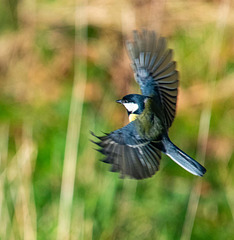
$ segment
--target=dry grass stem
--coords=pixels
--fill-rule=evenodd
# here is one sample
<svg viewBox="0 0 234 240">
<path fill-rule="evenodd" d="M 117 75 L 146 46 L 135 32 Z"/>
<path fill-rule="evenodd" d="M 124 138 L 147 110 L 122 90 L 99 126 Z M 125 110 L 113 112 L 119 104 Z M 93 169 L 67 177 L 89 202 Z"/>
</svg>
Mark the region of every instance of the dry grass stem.
<svg viewBox="0 0 234 240">
<path fill-rule="evenodd" d="M 207 100 L 207 106 L 203 110 L 200 118 L 200 122 L 198 140 L 198 146 L 196 159 L 198 159 L 201 163 L 205 162 L 207 146 L 209 133 L 211 114 L 212 110 L 212 106 L 214 95 L 217 76 L 217 72 L 220 56 L 221 47 L 223 38 L 224 31 L 230 8 L 228 0 L 222 1 L 218 10 L 218 15 L 216 31 L 214 33 L 213 50 L 210 57 L 209 62 L 209 74 L 207 77 L 210 84 L 210 90 L 211 94 L 209 96 Z M 196 179 L 190 195 L 188 206 L 183 227 L 182 231 L 181 240 L 187 240 L 191 238 L 192 231 L 196 215 L 199 202 L 202 184 L 202 179 Z"/>
<path fill-rule="evenodd" d="M 58 225 L 57 236 L 57 240 L 66 240 L 70 239 L 70 232 L 72 209 L 72 203 L 74 191 L 74 184 L 75 180 L 76 166 L 78 154 L 78 148 L 82 115 L 82 111 L 83 107 L 84 97 L 86 82 L 86 59 L 78 61 L 76 54 L 79 52 L 78 45 L 81 41 L 83 43 L 82 45 L 83 51 L 87 46 L 87 38 L 86 27 L 84 29 L 81 36 L 78 35 L 79 26 L 87 26 L 87 20 L 85 14 L 81 13 L 79 3 L 76 7 L 75 18 L 75 61 L 74 78 L 72 94 L 71 98 L 69 118 L 67 130 L 67 136 L 66 141 L 64 162 L 63 169 L 61 189 L 59 212 Z M 85 25 L 81 24 L 82 21 Z"/>
</svg>

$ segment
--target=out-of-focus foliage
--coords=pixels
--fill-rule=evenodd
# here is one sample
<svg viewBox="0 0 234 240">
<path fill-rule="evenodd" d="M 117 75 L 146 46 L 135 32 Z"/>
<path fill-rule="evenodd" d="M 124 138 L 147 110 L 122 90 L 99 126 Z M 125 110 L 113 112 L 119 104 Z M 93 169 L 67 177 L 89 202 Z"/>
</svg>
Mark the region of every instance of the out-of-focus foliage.
<svg viewBox="0 0 234 240">
<path fill-rule="evenodd" d="M 36 1 L 2 0 L 0 7 L 0 239 L 59 239 L 60 226 L 59 221 L 61 199 L 60 195 L 62 178 L 64 170 L 65 147 L 72 143 L 66 138 L 68 125 L 77 123 L 68 122 L 74 81 L 78 92 L 85 85 L 84 100 L 78 95 L 78 108 L 83 107 L 80 129 L 72 209 L 67 212 L 68 234 L 65 239 L 232 239 L 234 235 L 234 160 L 233 156 L 234 126 L 234 6 L 232 1 L 144 1 L 140 0 L 118 1 L 108 0 L 90 1 L 61 1 L 44 0 Z M 113 130 L 126 124 L 125 110 L 113 102 L 127 93 L 139 92 L 138 87 L 134 82 L 124 44 L 127 37 L 131 37 L 131 30 L 144 28 L 153 29 L 168 37 L 168 46 L 174 49 L 174 55 L 180 74 L 180 84 L 179 99 L 176 119 L 170 131 L 170 138 L 181 148 L 199 161 L 205 160 L 204 164 L 207 169 L 205 176 L 199 180 L 182 169 L 164 156 L 161 162 L 161 169 L 153 178 L 137 182 L 129 179 L 119 179 L 118 174 L 108 172 L 108 166 L 98 160 L 101 156 L 94 150 L 89 130 L 99 134 Z M 70 192 L 74 183 L 70 182 L 63 190 Z"/>
</svg>

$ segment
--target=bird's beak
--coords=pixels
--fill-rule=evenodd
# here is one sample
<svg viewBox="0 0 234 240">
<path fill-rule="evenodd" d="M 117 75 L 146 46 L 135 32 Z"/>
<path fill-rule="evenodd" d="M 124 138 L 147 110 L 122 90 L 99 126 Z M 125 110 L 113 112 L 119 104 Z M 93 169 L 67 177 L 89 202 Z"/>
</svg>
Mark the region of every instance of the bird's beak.
<svg viewBox="0 0 234 240">
<path fill-rule="evenodd" d="M 122 104 L 122 99 L 118 100 L 116 100 L 116 102 Z"/>
</svg>

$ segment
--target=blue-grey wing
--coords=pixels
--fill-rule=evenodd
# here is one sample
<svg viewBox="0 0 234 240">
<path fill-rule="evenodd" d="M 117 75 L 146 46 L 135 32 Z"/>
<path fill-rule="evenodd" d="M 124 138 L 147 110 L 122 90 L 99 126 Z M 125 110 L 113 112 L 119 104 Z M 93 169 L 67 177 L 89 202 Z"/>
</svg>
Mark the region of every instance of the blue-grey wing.
<svg viewBox="0 0 234 240">
<path fill-rule="evenodd" d="M 136 179 L 142 179 L 150 177 L 155 174 L 156 171 L 158 171 L 161 157 L 161 152 L 157 146 L 159 142 L 142 139 L 137 132 L 135 122 L 133 121 L 124 127 L 103 136 L 99 137 L 93 133 L 91 134 L 99 139 L 99 142 L 93 142 L 101 148 L 98 151 L 102 153 L 106 157 L 101 161 L 111 164 L 111 171 L 115 172 L 119 172 L 123 178 L 126 175 Z"/>
<path fill-rule="evenodd" d="M 178 77 L 178 73 L 176 70 L 176 65 L 175 61 L 172 61 L 172 50 L 167 48 L 165 38 L 157 36 L 155 32 L 151 31 L 144 30 L 141 32 L 134 31 L 134 39 L 131 43 L 129 40 L 126 44 L 131 61 L 131 65 L 134 72 L 135 79 L 140 86 L 142 94 L 148 96 L 153 96 L 154 98 L 161 106 L 165 115 L 167 128 L 170 127 L 175 117 L 177 100 L 178 88 L 179 82 Z"/>
</svg>

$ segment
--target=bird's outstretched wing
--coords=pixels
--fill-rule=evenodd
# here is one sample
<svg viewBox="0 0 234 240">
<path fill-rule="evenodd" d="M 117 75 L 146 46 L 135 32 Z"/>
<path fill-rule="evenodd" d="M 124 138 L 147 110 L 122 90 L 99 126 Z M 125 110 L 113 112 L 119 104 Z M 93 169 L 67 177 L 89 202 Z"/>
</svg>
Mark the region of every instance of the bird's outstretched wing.
<svg viewBox="0 0 234 240">
<path fill-rule="evenodd" d="M 141 33 L 134 31 L 134 38 L 133 42 L 127 41 L 126 45 L 128 50 L 131 61 L 131 65 L 134 72 L 135 79 L 140 86 L 142 94 L 148 96 L 153 96 L 157 102 L 161 105 L 166 118 L 166 124 L 168 129 L 170 127 L 174 119 L 176 111 L 177 96 L 179 83 L 178 78 L 178 73 L 176 70 L 176 63 L 172 59 L 172 50 L 167 48 L 165 38 L 161 37 L 158 37 L 154 31 L 143 30 Z"/>
<path fill-rule="evenodd" d="M 93 136 L 97 137 L 100 141 L 94 143 L 101 147 L 98 151 L 105 155 L 105 157 L 102 161 L 106 163 L 111 164 L 111 171 L 116 172 L 120 172 L 122 178 L 126 175 L 136 179 L 142 179 L 150 177 L 155 174 L 155 172 L 159 170 L 159 166 L 161 157 L 161 152 L 158 147 L 159 142 L 146 140 L 141 138 L 137 133 L 135 124 L 136 123 L 132 122 L 122 128 L 105 135 L 106 136 L 98 137 L 93 133 L 91 132 Z"/>
</svg>

